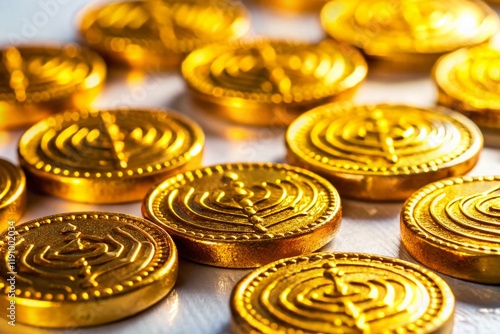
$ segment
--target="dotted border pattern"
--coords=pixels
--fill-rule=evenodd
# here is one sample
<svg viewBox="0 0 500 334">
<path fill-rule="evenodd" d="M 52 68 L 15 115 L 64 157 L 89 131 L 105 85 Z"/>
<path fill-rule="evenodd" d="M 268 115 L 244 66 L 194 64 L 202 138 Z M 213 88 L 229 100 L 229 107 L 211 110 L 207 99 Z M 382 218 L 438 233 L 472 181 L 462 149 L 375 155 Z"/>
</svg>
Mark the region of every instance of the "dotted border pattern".
<svg viewBox="0 0 500 334">
<path fill-rule="evenodd" d="M 265 163 L 242 163 L 238 164 L 232 164 L 216 165 L 191 171 L 175 176 L 164 181 L 151 190 L 145 197 L 143 207 L 147 208 L 148 212 L 156 222 L 166 227 L 189 237 L 201 238 L 205 240 L 233 242 L 240 241 L 246 241 L 268 239 L 285 238 L 300 234 L 304 234 L 311 230 L 323 225 L 334 219 L 341 209 L 340 197 L 336 189 L 326 180 L 306 170 L 299 168 L 281 164 Z M 194 181 L 196 178 L 201 179 L 206 175 L 211 175 L 215 173 L 222 173 L 226 171 L 239 171 L 257 169 L 266 169 L 281 170 L 289 172 L 293 172 L 299 175 L 307 177 L 318 183 L 328 191 L 328 196 L 329 206 L 321 217 L 305 226 L 288 232 L 274 235 L 269 233 L 261 235 L 255 234 L 239 234 L 217 235 L 207 234 L 188 230 L 188 229 L 181 227 L 162 213 L 160 206 L 168 193 L 172 190 L 184 185 L 187 181 Z"/>
<path fill-rule="evenodd" d="M 398 259 L 375 255 L 356 253 L 314 253 L 308 256 L 300 256 L 283 259 L 270 263 L 251 272 L 241 279 L 234 288 L 231 297 L 231 308 L 233 315 L 237 312 L 237 316 L 242 318 L 246 323 L 244 324 L 252 326 L 257 321 L 262 326 L 266 326 L 274 332 L 284 332 L 292 334 L 304 333 L 306 331 L 301 330 L 297 330 L 273 323 L 261 316 L 253 315 L 247 311 L 252 304 L 251 300 L 256 287 L 280 269 L 294 264 L 303 263 L 311 263 L 323 260 L 357 261 L 362 262 L 366 262 L 367 267 L 371 267 L 370 263 L 382 264 L 388 268 L 395 268 L 394 271 L 399 270 L 407 272 L 418 279 L 426 278 L 428 282 L 424 285 L 429 293 L 431 309 L 440 309 L 432 320 L 425 322 L 420 326 L 415 323 L 409 324 L 405 327 L 401 327 L 393 330 L 395 332 L 400 329 L 405 329 L 412 332 L 419 330 L 419 327 L 429 332 L 437 329 L 453 315 L 454 303 L 454 296 L 452 291 L 445 281 L 431 271 L 412 263 Z M 440 297 L 442 303 L 431 303 Z M 434 293 L 430 292 L 434 289 Z M 439 297 L 435 296 L 439 293 Z M 431 307 L 435 304 L 435 308 Z"/>
<path fill-rule="evenodd" d="M 75 44 L 65 44 L 67 45 L 55 46 L 20 45 L 16 47 L 22 55 L 27 52 L 30 54 L 40 53 L 42 55 L 50 54 L 59 51 L 60 55 L 64 55 L 70 59 L 75 59 L 86 64 L 90 68 L 84 79 L 67 87 L 49 87 L 41 91 L 32 92 L 28 89 L 26 99 L 23 103 L 37 103 L 49 101 L 53 99 L 63 98 L 77 92 L 87 90 L 86 81 L 91 77 L 95 77 L 98 73 L 101 80 L 98 84 L 103 85 L 107 71 L 105 63 L 101 56 L 88 48 Z M 0 92 L 0 100 L 17 103 L 14 92 L 10 92 L 4 93 Z M 74 49 L 78 54 L 73 57 L 66 54 Z M 0 50 L 0 54 L 4 52 L 6 48 Z"/>
<path fill-rule="evenodd" d="M 17 298 L 23 298 L 55 302 L 70 301 L 68 302 L 87 301 L 91 301 L 95 298 L 101 299 L 114 297 L 114 295 L 123 294 L 154 282 L 162 278 L 158 277 L 158 271 L 170 262 L 171 253 L 172 249 L 175 245 L 166 232 L 160 227 L 149 221 L 144 219 L 124 214 L 97 212 L 76 212 L 74 213 L 62 214 L 43 217 L 25 223 L 16 227 L 16 239 L 21 239 L 23 234 L 46 224 L 59 223 L 69 223 L 78 219 L 87 219 L 116 220 L 128 225 L 131 224 L 136 227 L 141 231 L 150 235 L 156 241 L 155 250 L 155 254 L 147 269 L 139 275 L 133 277 L 129 280 L 111 287 L 102 288 L 93 290 L 92 295 L 86 292 L 79 294 L 64 294 L 60 293 L 55 295 L 27 289 L 26 291 L 16 288 L 15 294 Z M 7 295 L 11 285 L 6 280 L 4 276 L 0 274 L 0 291 Z M 7 231 L 0 236 L 0 254 L 5 254 L 8 241 Z M 168 249 L 168 254 L 164 254 L 166 249 Z"/>
<path fill-rule="evenodd" d="M 205 137 L 203 131 L 199 125 L 186 117 L 170 111 L 165 112 L 160 110 L 150 109 L 118 109 L 114 110 L 86 111 L 67 111 L 47 118 L 34 125 L 25 132 L 20 140 L 19 154 L 22 165 L 25 165 L 39 172 L 65 177 L 86 178 L 100 178 L 104 179 L 133 177 L 139 175 L 145 176 L 188 163 L 193 158 L 192 153 L 198 150 L 197 146 L 201 145 L 200 154 L 203 149 Z M 28 159 L 23 156 L 21 152 L 27 150 L 26 147 L 32 145 L 33 138 L 35 137 L 32 132 L 38 133 L 40 127 L 44 132 L 48 128 L 60 127 L 64 123 L 71 122 L 76 122 L 82 118 L 94 117 L 101 112 L 106 112 L 116 115 L 120 113 L 140 113 L 154 121 L 164 121 L 173 120 L 181 126 L 184 126 L 186 131 L 190 132 L 193 137 L 191 147 L 184 153 L 175 158 L 160 164 L 154 166 L 148 165 L 133 170 L 129 169 L 125 171 L 116 171 L 104 173 L 97 172 L 93 173 L 88 172 L 72 171 L 68 169 L 53 168 L 49 163 L 42 161 L 38 155 L 36 157 L 37 162 L 35 165 L 28 163 Z M 40 143 L 36 143 L 37 147 Z"/>
<path fill-rule="evenodd" d="M 333 38 L 352 45 L 364 50 L 367 54 L 378 57 L 405 55 L 436 55 L 447 53 L 468 45 L 472 45 L 487 40 L 493 36 L 500 27 L 500 21 L 496 12 L 489 4 L 482 1 L 472 0 L 463 0 L 461 4 L 473 3 L 476 7 L 477 11 L 484 15 L 484 20 L 478 23 L 478 28 L 479 32 L 459 43 L 454 39 L 457 35 L 449 36 L 445 36 L 441 39 L 441 43 L 434 43 L 430 46 L 423 47 L 421 44 L 415 45 L 416 40 L 411 41 L 414 47 L 412 49 L 386 50 L 382 52 L 377 47 L 380 43 L 373 34 L 373 25 L 377 28 L 377 22 L 369 21 L 367 25 L 351 24 L 350 18 L 355 17 L 355 12 L 350 11 L 341 13 L 335 21 L 327 20 L 326 13 L 331 10 L 341 8 L 342 3 L 332 3 L 328 6 L 324 6 L 321 12 L 321 24 L 326 33 Z M 340 30 L 352 32 L 350 38 L 345 39 L 338 35 L 334 30 Z M 398 4 L 401 0 L 383 0 L 378 3 L 391 2 Z M 445 7 L 449 7 L 446 0 L 440 0 Z M 373 3 L 373 0 L 363 0 L 364 3 Z M 386 41 L 389 37 L 384 35 L 383 41 Z M 357 1 L 357 6 L 362 5 L 361 1 Z M 447 43 L 443 47 L 443 40 Z M 342 2 L 352 2 L 348 0 Z M 332 26 L 337 29 L 331 29 Z M 360 31 L 368 33 L 359 33 Z M 460 7 L 458 3 L 456 7 Z"/>
<path fill-rule="evenodd" d="M 443 95 L 445 95 L 455 101 L 454 105 L 448 105 L 458 111 L 467 112 L 483 112 L 496 111 L 500 113 L 500 98 L 495 101 L 489 101 L 479 98 L 475 98 L 475 93 L 471 91 L 464 93 L 462 92 L 463 84 L 456 85 L 456 81 L 451 80 L 451 75 L 456 73 L 457 67 L 471 60 L 481 60 L 481 54 L 484 49 L 496 52 L 498 57 L 500 57 L 500 48 L 488 43 L 468 47 L 462 48 L 447 54 L 438 59 L 432 70 L 432 79 Z"/>
<path fill-rule="evenodd" d="M 413 194 L 404 204 L 401 216 L 403 224 L 419 237 L 442 248 L 447 248 L 454 251 L 471 251 L 476 253 L 500 255 L 500 244 L 497 248 L 484 246 L 478 246 L 466 243 L 458 245 L 447 242 L 430 235 L 420 229 L 417 221 L 414 217 L 414 210 L 421 200 L 437 190 L 443 189 L 449 186 L 474 182 L 495 181 L 500 182 L 500 176 L 478 176 L 474 177 L 468 176 L 451 178 L 429 184 Z"/>
<path fill-rule="evenodd" d="M 273 39 L 259 39 L 253 40 L 211 45 L 194 51 L 183 61 L 181 71 L 184 78 L 193 90 L 202 94 L 217 98 L 237 98 L 259 102 L 277 104 L 297 104 L 327 98 L 344 92 L 359 85 L 365 78 L 367 74 L 367 64 L 361 53 L 354 48 L 331 40 L 324 40 L 317 43 L 295 42 Z M 339 55 L 343 55 L 345 62 L 351 62 L 354 70 L 341 82 L 336 85 L 331 87 L 314 85 L 314 89 L 309 92 L 302 91 L 300 96 L 294 96 L 292 93 L 287 95 L 279 93 L 251 93 L 215 86 L 206 78 L 201 78 L 195 73 L 195 69 L 206 64 L 200 64 L 192 59 L 196 59 L 198 54 L 202 54 L 216 50 L 217 54 L 219 55 L 229 51 L 241 49 L 249 49 L 260 46 L 266 46 L 293 47 L 299 50 L 309 49 L 313 49 L 320 44 L 329 44 L 332 48 L 336 49 Z M 213 93 L 215 89 L 220 90 L 220 94 Z"/>
<path fill-rule="evenodd" d="M 363 174 L 372 173 L 376 175 L 405 175 L 425 173 L 438 170 L 438 166 L 447 164 L 456 159 L 467 155 L 471 155 L 471 150 L 478 141 L 481 143 L 477 153 L 479 152 L 482 147 L 483 137 L 478 127 L 470 120 L 461 114 L 442 107 L 438 107 L 428 108 L 394 104 L 354 105 L 348 102 L 343 103 L 332 103 L 318 107 L 307 112 L 298 117 L 288 128 L 286 134 L 286 141 L 288 149 L 296 156 L 303 157 L 298 160 L 308 164 L 314 167 L 325 169 L 336 172 L 345 172 Z M 322 118 L 331 117 L 337 114 L 349 112 L 353 109 L 358 109 L 363 108 L 367 110 L 371 108 L 383 108 L 386 107 L 398 107 L 405 109 L 424 110 L 428 112 L 433 112 L 442 117 L 448 118 L 458 129 L 462 133 L 467 130 L 467 138 L 469 138 L 469 146 L 461 151 L 451 153 L 443 158 L 416 166 L 406 167 L 379 168 L 375 167 L 354 165 L 336 162 L 336 159 L 330 159 L 321 156 L 308 148 L 309 144 L 303 141 L 297 143 L 297 138 L 307 138 L 312 125 L 316 123 L 318 119 Z M 462 142 L 459 147 L 463 146 Z M 310 156 L 314 154 L 314 158 Z"/>
<path fill-rule="evenodd" d="M 99 7 L 89 9 L 84 15 L 80 23 L 80 33 L 84 38 L 88 44 L 112 52 L 127 52 L 127 46 L 137 46 L 143 49 L 142 52 L 152 53 L 162 55 L 167 55 L 170 53 L 184 53 L 192 51 L 196 48 L 206 45 L 208 40 L 204 39 L 173 40 L 168 43 L 162 42 L 159 36 L 151 34 L 147 36 L 150 39 L 144 39 L 122 35 L 114 35 L 108 36 L 103 33 L 106 28 L 96 25 L 96 18 L 103 9 L 110 6 L 122 6 L 120 2 L 101 3 Z M 229 25 L 234 29 L 235 22 L 242 19 L 246 21 L 246 25 L 250 27 L 248 10 L 240 2 L 221 0 L 190 0 L 196 5 L 206 5 L 208 9 L 211 5 L 225 14 L 232 17 L 234 21 Z M 89 41 L 86 36 L 88 29 L 96 29 L 105 37 L 97 43 Z M 143 1 L 134 0 L 123 2 L 128 5 L 148 11 Z M 117 38 L 122 41 L 125 45 L 123 50 L 117 50 L 112 45 Z M 238 38 L 245 33 L 239 33 L 232 38 Z M 154 21 L 154 17 L 149 17 L 149 21 Z M 161 6 L 168 6 L 164 2 Z M 216 38 L 212 42 L 220 40 Z M 187 2 L 178 1 L 184 4 Z M 226 11 L 230 11 L 231 16 Z"/>
<path fill-rule="evenodd" d="M 26 180 L 23 170 L 6 160 L 0 158 L 0 174 L 6 175 L 6 177 L 16 181 L 14 184 L 17 188 L 8 192 L 6 197 L 0 197 L 0 210 L 3 209 L 17 200 L 22 194 L 25 190 L 26 186 Z"/>
</svg>

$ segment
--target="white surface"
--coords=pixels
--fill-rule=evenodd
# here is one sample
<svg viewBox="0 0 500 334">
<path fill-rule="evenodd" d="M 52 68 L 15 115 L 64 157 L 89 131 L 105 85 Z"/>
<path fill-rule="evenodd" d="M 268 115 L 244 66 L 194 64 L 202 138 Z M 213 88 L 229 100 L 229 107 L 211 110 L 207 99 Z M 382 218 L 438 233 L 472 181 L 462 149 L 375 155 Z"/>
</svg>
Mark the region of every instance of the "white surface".
<svg viewBox="0 0 500 334">
<path fill-rule="evenodd" d="M 230 317 L 228 305 L 229 294 L 236 282 L 249 271 L 214 268 L 180 260 L 179 279 L 173 291 L 155 306 L 134 317 L 113 324 L 85 329 L 41 330 L 19 324 L 14 328 L 6 324 L 5 312 L 0 310 L 0 333 L 7 333 L 228 333 Z M 229 141 L 228 137 L 242 136 L 241 129 L 210 118 L 193 110 L 184 96 L 184 85 L 178 74 L 157 74 L 145 77 L 124 73 L 113 73 L 103 94 L 95 103 L 96 107 L 117 107 L 126 106 L 159 107 L 173 109 L 190 115 L 203 126 L 207 135 L 206 149 L 204 159 L 205 164 L 242 161 L 282 161 L 285 153 L 283 132 L 275 129 L 253 129 L 248 135 L 250 139 Z M 75 14 L 87 2 L 80 0 L 0 1 L 0 44 L 17 41 L 37 43 L 51 41 L 61 41 L 66 42 L 75 40 L 74 21 Z M 322 250 L 339 251 L 366 252 L 396 257 L 412 261 L 404 249 L 400 248 L 399 233 L 399 214 L 402 203 L 386 204 L 369 204 L 355 201 L 343 200 L 344 217 L 339 235 Z M 451 285 L 457 299 L 454 333 L 500 333 L 500 287 L 474 284 L 440 275 Z M 355 98 L 356 102 L 399 102 L 427 106 L 433 105 L 436 95 L 434 87 L 428 76 L 396 77 L 370 76 Z M 253 34 L 293 38 L 320 39 L 322 35 L 317 18 L 313 15 L 300 16 L 286 15 L 254 8 L 252 12 Z M 74 203 L 30 193 L 27 211 L 22 221 L 49 214 L 86 210 L 116 211 L 140 216 L 140 203 L 123 205 L 99 206 Z M 500 174 L 500 149 L 485 148 L 478 165 L 471 174 Z M 17 143 L 22 131 L 0 132 L 0 156 L 17 162 L 16 151 Z M 499 146 L 500 140 L 497 135 L 489 140 L 490 145 Z"/>
</svg>

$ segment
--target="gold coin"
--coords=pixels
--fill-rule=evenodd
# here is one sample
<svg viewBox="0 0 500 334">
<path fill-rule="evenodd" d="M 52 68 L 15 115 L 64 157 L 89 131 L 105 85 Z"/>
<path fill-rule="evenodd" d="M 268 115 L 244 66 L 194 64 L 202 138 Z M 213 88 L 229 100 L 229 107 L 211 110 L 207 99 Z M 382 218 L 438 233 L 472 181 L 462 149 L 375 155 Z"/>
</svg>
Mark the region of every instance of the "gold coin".
<svg viewBox="0 0 500 334">
<path fill-rule="evenodd" d="M 0 288 L 3 292 L 0 298 L 0 307 L 6 311 L 10 305 L 15 305 L 15 320 L 32 326 L 67 328 L 96 325 L 114 321 L 133 315 L 151 306 L 167 295 L 177 279 L 177 252 L 173 241 L 165 231 L 147 220 L 117 213 L 83 212 L 49 216 L 30 221 L 15 228 L 15 234 L 5 232 L 0 238 L 0 254 L 4 260 L 0 264 Z"/>
<path fill-rule="evenodd" d="M 59 197 L 79 202 L 96 203 L 117 203 L 141 200 L 152 185 L 174 174 L 200 166 L 204 140 L 203 131 L 192 121 L 179 115 L 160 111 L 142 110 L 109 110 L 107 111 L 68 111 L 46 119 L 36 124 L 25 133 L 20 140 L 19 151 L 21 165 L 25 170 L 33 186 L 46 193 Z"/>
<path fill-rule="evenodd" d="M 462 115 L 443 108 L 432 109 L 400 105 L 383 104 L 368 106 L 354 106 L 345 103 L 326 105 L 315 109 L 299 117 L 287 130 L 286 139 L 288 152 L 287 161 L 322 175 L 331 181 L 343 196 L 368 200 L 405 200 L 416 190 L 431 182 L 451 176 L 464 174 L 471 170 L 477 162 L 483 145 L 483 138 L 480 131 L 475 124 Z"/>
<path fill-rule="evenodd" d="M 193 50 L 198 47 L 215 42 L 239 38 L 246 33 L 249 27 L 249 21 L 247 11 L 240 2 L 224 0 L 166 0 L 162 1 L 128 1 L 111 3 L 89 10 L 84 13 L 80 26 L 80 32 L 86 43 L 111 59 L 131 66 L 146 67 L 152 70 L 162 70 L 174 68 L 180 64 L 184 54 Z"/>
<path fill-rule="evenodd" d="M 341 208 L 339 195 L 332 185 L 322 178 L 305 170 L 280 164 L 270 164 L 245 163 L 221 165 L 190 171 L 166 180 L 151 190 L 144 200 L 142 210 L 145 217 L 164 227 L 174 240 L 181 256 L 193 261 L 216 266 L 237 268 L 256 267 L 283 257 L 298 255 L 319 249 L 331 240 L 339 228 L 341 217 Z"/>
<path fill-rule="evenodd" d="M 337 40 L 348 43 L 362 49 L 367 56 L 382 63 L 387 63 L 389 69 L 418 70 L 429 69 L 438 57 L 447 52 L 466 46 L 477 44 L 485 41 L 495 34 L 500 25 L 497 13 L 482 1 L 474 0 L 441 0 L 435 1 L 419 0 L 335 0 L 329 3 L 322 9 L 321 17 L 323 26 L 329 35 Z"/>
<path fill-rule="evenodd" d="M 309 0 L 305 1 L 301 0 L 254 0 L 267 6 L 286 10 L 299 12 L 320 10 L 329 0 Z"/>
<path fill-rule="evenodd" d="M 313 44 L 272 40 L 255 41 L 214 45 L 196 50 L 187 57 L 182 66 L 182 73 L 188 84 L 193 97 L 206 109 L 222 117 L 238 123 L 263 126 L 288 124 L 302 112 L 329 101 L 345 100 L 351 97 L 360 83 L 366 78 L 367 66 L 361 54 L 354 49 L 329 40 Z"/>
<path fill-rule="evenodd" d="M 104 62 L 95 52 L 72 44 L 59 47 L 41 46 L 23 46 L 0 49 L 0 129 L 20 127 L 30 125 L 59 110 L 71 107 L 87 107 L 91 101 L 101 89 L 106 75 L 106 67 Z"/>
<path fill-rule="evenodd" d="M 500 224 L 500 176 L 490 177 L 465 177 L 448 179 L 431 184 L 421 189 L 411 196 L 404 205 L 401 217 L 401 236 L 402 242 L 414 258 L 429 267 L 444 274 L 475 282 L 496 284 L 500 284 L 500 233 L 498 228 Z"/>
<path fill-rule="evenodd" d="M 18 167 L 5 160 L 0 159 L 0 231 L 6 230 L 8 226 L 12 226 L 23 215 L 26 204 L 26 180 L 23 171 Z"/>
<path fill-rule="evenodd" d="M 455 301 L 452 291 L 444 281 L 432 272 L 409 262 L 375 255 L 350 253 L 316 253 L 311 255 L 283 259 L 266 265 L 255 270 L 242 279 L 234 289 L 231 298 L 232 328 L 234 333 L 411 333 L 452 333 Z"/>
<path fill-rule="evenodd" d="M 496 129 L 500 129 L 500 42 L 496 45 L 492 43 L 461 49 L 444 56 L 437 62 L 433 72 L 434 79 L 439 89 L 438 103 L 463 113 L 481 127 Z"/>
</svg>

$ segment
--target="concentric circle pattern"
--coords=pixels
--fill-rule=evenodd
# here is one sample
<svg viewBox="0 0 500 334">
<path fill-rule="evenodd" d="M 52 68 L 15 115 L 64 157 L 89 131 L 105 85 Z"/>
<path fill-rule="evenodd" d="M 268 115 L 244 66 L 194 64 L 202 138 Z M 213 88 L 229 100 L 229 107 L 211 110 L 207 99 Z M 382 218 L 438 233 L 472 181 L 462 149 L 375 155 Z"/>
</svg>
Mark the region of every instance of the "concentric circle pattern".
<svg viewBox="0 0 500 334">
<path fill-rule="evenodd" d="M 395 332 L 451 333 L 454 299 L 451 289 L 436 275 L 418 266 L 399 260 L 364 254 L 318 253 L 313 255 L 285 259 L 274 262 L 254 271 L 241 280 L 233 291 L 231 306 L 233 318 L 233 328 L 236 333 L 276 333 L 280 332 L 295 333 L 368 333 Z"/>
<path fill-rule="evenodd" d="M 215 166 L 189 172 L 167 179 L 151 192 L 145 200 L 145 207 L 150 217 L 157 220 L 175 233 L 213 240 L 254 240 L 289 237 L 298 234 L 306 233 L 330 221 L 340 208 L 340 202 L 335 189 L 325 180 L 304 170 L 285 165 L 261 164 L 240 164 Z"/>
<path fill-rule="evenodd" d="M 87 326 L 116 320 L 139 312 L 157 301 L 168 293 L 176 280 L 177 272 L 177 254 L 175 246 L 166 232 L 156 225 L 146 220 L 122 214 L 98 212 L 81 212 L 43 217 L 16 227 L 16 247 L 15 260 L 10 260 L 8 248 L 9 238 L 6 232 L 0 236 L 0 253 L 4 261 L 0 262 L 0 288 L 3 294 L 0 303 L 3 306 L 9 303 L 8 297 L 10 272 L 15 272 L 16 283 L 15 288 L 18 321 L 32 325 L 50 327 L 65 327 L 72 322 L 79 326 Z M 142 295 L 146 296 L 142 303 L 129 303 Z M 48 314 L 52 313 L 52 318 L 45 321 L 39 320 Z M 126 308 L 116 306 L 128 299 Z M 99 312 L 92 312 L 99 306 Z M 153 294 L 149 287 L 154 287 Z"/>
<path fill-rule="evenodd" d="M 301 13 L 305 11 L 318 11 L 330 0 L 310 0 L 306 1 L 298 0 L 253 0 L 267 6 L 282 10 L 297 12 Z"/>
<path fill-rule="evenodd" d="M 483 42 L 492 36 L 500 26 L 497 14 L 482 1 L 472 0 L 365 0 L 335 0 L 326 5 L 322 11 L 322 23 L 329 34 L 336 39 L 352 44 L 361 48 L 369 55 L 376 56 L 396 56 L 400 54 L 439 54 L 459 48 Z"/>
<path fill-rule="evenodd" d="M 58 99 L 66 98 L 79 91 L 92 89 L 102 84 L 106 71 L 104 62 L 98 55 L 87 49 L 74 45 L 68 45 L 63 47 L 29 46 L 12 47 L 0 50 L 0 101 L 38 103 Z"/>
<path fill-rule="evenodd" d="M 402 242 L 414 258 L 429 267 L 444 274 L 471 281 L 483 283 L 496 284 L 500 283 L 500 177 L 496 176 L 488 177 L 465 177 L 449 179 L 433 183 L 421 189 L 409 198 L 405 204 L 401 216 L 401 234 Z"/>
<path fill-rule="evenodd" d="M 210 46 L 197 50 L 188 56 L 182 65 L 182 72 L 189 85 L 196 92 L 206 96 L 217 98 L 237 98 L 265 103 L 277 104 L 281 103 L 296 104 L 335 96 L 359 85 L 365 78 L 367 71 L 366 64 L 362 56 L 352 48 L 338 44 L 333 41 L 324 41 L 317 44 L 305 44 L 280 41 L 260 40 L 262 41 L 244 42 L 231 44 Z"/>
<path fill-rule="evenodd" d="M 132 1 L 111 3 L 91 10 L 84 14 L 81 25 L 81 29 L 84 39 L 92 46 L 104 51 L 121 52 L 124 57 L 132 57 L 126 53 L 153 53 L 166 55 L 170 52 L 181 53 L 188 52 L 199 46 L 218 41 L 223 41 L 241 36 L 248 30 L 249 24 L 245 8 L 240 3 L 222 0 L 192 0 L 186 1 L 170 0 L 168 1 Z"/>
<path fill-rule="evenodd" d="M 19 197 L 24 190 L 25 186 L 25 179 L 24 175 L 20 169 L 9 162 L 0 158 L 0 211 L 4 209 Z"/>
<path fill-rule="evenodd" d="M 201 154 L 203 143 L 203 134 L 196 124 L 180 116 L 159 111 L 139 110 L 111 110 L 98 112 L 76 111 L 66 112 L 44 120 L 36 124 L 24 134 L 20 142 L 20 153 L 22 164 L 31 170 L 53 175 L 90 178 L 123 178 L 158 173 L 177 168 L 190 162 Z"/>
<path fill-rule="evenodd" d="M 456 108 L 457 110 L 465 112 L 472 112 L 474 115 L 473 121 L 484 119 L 477 123 L 488 125 L 492 120 L 488 120 L 488 113 L 493 113 L 497 115 L 497 123 L 500 128 L 500 48 L 492 43 L 459 50 L 445 56 L 438 61 L 434 70 L 434 79 L 440 90 L 439 102 L 444 105 Z"/>
<path fill-rule="evenodd" d="M 387 175 L 417 173 L 435 170 L 458 159 L 481 140 L 479 133 L 470 121 L 455 113 L 447 112 L 441 113 L 431 109 L 394 105 L 354 106 L 347 104 L 334 104 L 317 108 L 299 117 L 289 128 L 287 134 L 287 143 L 292 154 L 309 164 L 333 171 L 348 171 L 352 173 L 364 173 L 369 172 Z"/>
<path fill-rule="evenodd" d="M 167 179 L 152 189 L 145 197 L 142 210 L 144 216 L 165 228 L 175 241 L 181 256 L 196 262 L 222 267 L 241 268 L 257 267 L 261 265 L 281 258 L 303 254 L 319 249 L 331 240 L 339 229 L 342 213 L 339 194 L 327 180 L 305 170 L 287 165 L 267 163 L 242 163 L 218 165 L 189 171 Z"/>
<path fill-rule="evenodd" d="M 436 245 L 451 250 L 449 251 L 477 254 L 495 254 L 500 257 L 500 177 L 465 177 L 464 178 L 452 179 L 432 184 L 421 190 L 410 198 L 404 209 L 403 220 L 407 227 L 424 239 Z"/>
</svg>

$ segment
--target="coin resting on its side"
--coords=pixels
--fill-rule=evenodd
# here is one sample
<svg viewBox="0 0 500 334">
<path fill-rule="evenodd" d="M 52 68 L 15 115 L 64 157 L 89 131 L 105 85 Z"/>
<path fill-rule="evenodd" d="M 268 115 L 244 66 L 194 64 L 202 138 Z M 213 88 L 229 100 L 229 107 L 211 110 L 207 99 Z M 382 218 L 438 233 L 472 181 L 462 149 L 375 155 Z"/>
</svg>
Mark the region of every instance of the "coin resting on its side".
<svg viewBox="0 0 500 334">
<path fill-rule="evenodd" d="M 472 47 L 461 49 L 446 55 L 439 59 L 433 70 L 433 78 L 439 89 L 438 103 L 463 113 L 481 127 L 500 131 L 500 39 L 495 42 L 487 43 Z"/>
<path fill-rule="evenodd" d="M 405 261 L 375 255 L 351 253 L 314 253 L 309 255 L 283 259 L 266 265 L 251 272 L 239 282 L 233 290 L 230 303 L 232 316 L 232 328 L 234 333 L 308 333 L 452 333 L 455 299 L 449 286 L 434 273 L 419 266 Z"/>
<path fill-rule="evenodd" d="M 178 67 L 186 53 L 204 45 L 238 38 L 245 34 L 250 26 L 247 11 L 240 2 L 225 0 L 184 0 L 138 1 L 134 0 L 110 3 L 99 7 L 92 8 L 84 12 L 80 25 L 80 32 L 86 43 L 110 59 L 136 67 L 151 70 L 166 70 Z"/>
<path fill-rule="evenodd" d="M 287 131 L 286 138 L 288 162 L 308 169 L 329 179 L 343 196 L 368 200 L 406 200 L 414 191 L 431 182 L 451 176 L 462 175 L 471 170 L 477 162 L 483 145 L 483 138 L 481 132 L 473 122 L 458 113 L 442 108 L 433 109 L 401 105 L 384 104 L 367 106 L 355 106 L 346 103 L 342 104 L 337 103 L 319 107 L 302 115 L 291 124 Z"/>
<path fill-rule="evenodd" d="M 401 216 L 401 238 L 403 244 L 414 258 L 425 265 L 441 273 L 467 280 L 481 283 L 500 284 L 500 176 L 466 177 L 448 179 L 431 184 L 419 190 L 407 200 L 403 208 Z"/>
<path fill-rule="evenodd" d="M 163 229 L 144 219 L 116 213 L 92 212 L 82 212 L 49 216 L 30 221 L 15 228 L 16 234 L 4 233 L 0 238 L 0 290 L 0 307 L 5 310 L 14 299 L 16 321 L 33 326 L 67 328 L 96 325 L 114 321 L 136 314 L 154 304 L 167 295 L 175 283 L 177 275 L 177 252 L 173 241 Z M 13 237 L 15 245 L 15 252 L 11 251 Z"/>
<path fill-rule="evenodd" d="M 204 140 L 202 129 L 192 121 L 174 113 L 150 110 L 123 109 L 103 111 L 68 111 L 48 118 L 31 127 L 22 137 L 19 144 L 19 154 L 20 162 L 30 181 L 29 185 L 47 194 L 79 202 L 96 203 L 117 203 L 141 200 L 152 185 L 167 177 L 200 166 Z"/>
<path fill-rule="evenodd" d="M 367 66 L 363 56 L 355 49 L 328 39 L 315 44 L 277 40 L 258 40 L 212 45 L 196 50 L 190 54 L 182 64 L 182 72 L 195 102 L 199 103 L 203 109 L 215 115 L 237 123 L 261 126 L 280 126 L 288 124 L 301 113 L 315 106 L 329 102 L 349 99 L 366 76 Z"/>
<path fill-rule="evenodd" d="M 15 166 L 8 161 L 0 159 L 0 231 L 6 230 L 12 223 L 17 222 L 24 212 L 26 204 L 26 181 L 24 173 L 21 168 Z"/>
<path fill-rule="evenodd" d="M 92 51 L 74 44 L 58 46 L 27 45 L 0 49 L 0 129 L 14 128 L 30 125 L 57 111 L 72 107 L 87 107 L 101 89 L 106 75 L 106 66 L 101 57 Z"/>
<path fill-rule="evenodd" d="M 321 17 L 323 26 L 329 35 L 339 41 L 345 42 L 360 48 L 370 59 L 378 61 L 379 65 L 390 70 L 400 69 L 413 71 L 418 70 L 429 70 L 440 55 L 464 47 L 484 42 L 493 36 L 499 28 L 499 21 L 497 13 L 481 0 L 439 0 L 435 1 L 421 0 L 412 1 L 402 0 L 335 0 L 328 3 L 322 10 Z"/>
<path fill-rule="evenodd" d="M 244 163 L 219 165 L 186 172 L 166 180 L 152 189 L 145 198 L 142 209 L 144 216 L 165 228 L 175 241 L 181 256 L 194 261 L 216 266 L 237 268 L 256 267 L 283 257 L 298 255 L 316 250 L 328 243 L 339 229 L 341 217 L 341 208 L 339 195 L 332 185 L 321 177 L 302 169 L 281 164 Z"/>
</svg>

